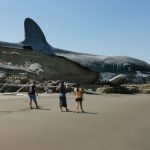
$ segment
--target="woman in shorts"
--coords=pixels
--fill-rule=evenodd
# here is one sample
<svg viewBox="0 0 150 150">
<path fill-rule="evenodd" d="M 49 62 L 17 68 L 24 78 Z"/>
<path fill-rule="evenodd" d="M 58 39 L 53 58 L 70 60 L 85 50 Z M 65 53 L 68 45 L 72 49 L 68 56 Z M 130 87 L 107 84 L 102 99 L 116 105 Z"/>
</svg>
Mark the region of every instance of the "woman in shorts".
<svg viewBox="0 0 150 150">
<path fill-rule="evenodd" d="M 75 99 L 77 103 L 77 113 L 79 113 L 79 105 L 81 110 L 83 112 L 85 112 L 83 109 L 82 100 L 83 102 L 83 91 L 81 87 L 80 88 L 80 84 L 77 84 L 76 88 L 74 89 Z"/>
</svg>

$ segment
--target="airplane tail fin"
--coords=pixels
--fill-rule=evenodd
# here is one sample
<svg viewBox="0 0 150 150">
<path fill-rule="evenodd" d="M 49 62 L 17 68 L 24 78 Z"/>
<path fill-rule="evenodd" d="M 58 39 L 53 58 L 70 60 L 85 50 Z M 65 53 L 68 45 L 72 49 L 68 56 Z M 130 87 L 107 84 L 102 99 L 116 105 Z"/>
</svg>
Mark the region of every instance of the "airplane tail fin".
<svg viewBox="0 0 150 150">
<path fill-rule="evenodd" d="M 32 49 L 36 51 L 49 53 L 53 53 L 53 47 L 47 43 L 46 39 L 41 29 L 32 19 L 28 18 L 26 18 L 24 22 L 25 34 L 25 38 L 23 42 L 20 43 L 24 45 L 24 47 L 27 46 L 31 47 Z"/>
</svg>

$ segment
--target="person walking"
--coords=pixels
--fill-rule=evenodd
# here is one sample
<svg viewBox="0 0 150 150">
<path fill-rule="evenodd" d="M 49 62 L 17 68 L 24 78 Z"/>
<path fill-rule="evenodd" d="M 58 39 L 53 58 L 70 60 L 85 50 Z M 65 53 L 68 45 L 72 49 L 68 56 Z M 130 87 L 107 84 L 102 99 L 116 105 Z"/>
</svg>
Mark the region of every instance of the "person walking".
<svg viewBox="0 0 150 150">
<path fill-rule="evenodd" d="M 69 111 L 67 107 L 66 93 L 66 86 L 65 86 L 63 81 L 62 80 L 59 84 L 58 88 L 57 89 L 59 93 L 59 104 L 61 111 L 63 111 L 63 107 L 65 107 L 66 111 Z"/>
<path fill-rule="evenodd" d="M 36 97 L 37 91 L 36 93 L 36 88 L 35 81 L 32 81 L 30 85 L 28 87 L 28 94 L 30 102 L 29 101 L 30 109 L 33 109 L 32 104 L 33 100 L 35 104 L 37 109 L 39 109 L 39 108 Z"/>
<path fill-rule="evenodd" d="M 74 89 L 75 99 L 77 103 L 77 113 L 79 113 L 79 105 L 82 112 L 86 112 L 83 110 L 83 103 L 82 105 L 83 97 L 83 91 L 81 87 L 80 88 L 80 84 L 77 84 L 76 88 Z"/>
</svg>

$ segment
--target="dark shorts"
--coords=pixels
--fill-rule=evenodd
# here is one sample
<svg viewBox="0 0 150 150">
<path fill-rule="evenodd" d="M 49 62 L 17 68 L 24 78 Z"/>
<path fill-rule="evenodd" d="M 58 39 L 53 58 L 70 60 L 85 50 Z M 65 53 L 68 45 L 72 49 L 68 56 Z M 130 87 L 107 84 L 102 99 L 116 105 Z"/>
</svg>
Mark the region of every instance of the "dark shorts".
<svg viewBox="0 0 150 150">
<path fill-rule="evenodd" d="M 32 101 L 36 101 L 36 95 L 35 94 L 31 94 L 29 95 L 30 103 Z"/>
<path fill-rule="evenodd" d="M 78 102 L 81 102 L 82 100 L 82 98 L 76 98 L 77 103 Z"/>
</svg>

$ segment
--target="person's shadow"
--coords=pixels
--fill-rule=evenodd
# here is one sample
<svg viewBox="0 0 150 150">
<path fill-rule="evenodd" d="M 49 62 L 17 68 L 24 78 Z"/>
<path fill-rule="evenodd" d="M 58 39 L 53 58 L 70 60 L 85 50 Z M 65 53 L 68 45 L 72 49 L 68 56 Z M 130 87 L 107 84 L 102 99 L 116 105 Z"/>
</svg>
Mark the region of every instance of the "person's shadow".
<svg viewBox="0 0 150 150">
<path fill-rule="evenodd" d="M 35 108 L 33 109 L 40 110 L 52 110 L 48 108 L 38 107 L 40 108 Z"/>
<path fill-rule="evenodd" d="M 50 110 L 52 109 L 46 108 L 40 108 L 37 110 Z"/>
<path fill-rule="evenodd" d="M 81 112 L 73 111 L 69 110 L 68 112 L 80 114 L 88 114 L 93 115 L 97 115 L 99 113 L 94 112 L 90 112 L 84 111 L 86 112 Z"/>
<path fill-rule="evenodd" d="M 83 114 L 88 114 L 95 115 L 99 113 L 94 112 L 80 112 Z"/>
<path fill-rule="evenodd" d="M 38 107 L 40 108 L 35 108 L 31 109 L 29 108 L 17 109 L 17 110 L 21 112 L 25 111 L 36 110 L 52 110 L 48 108 Z"/>
</svg>

